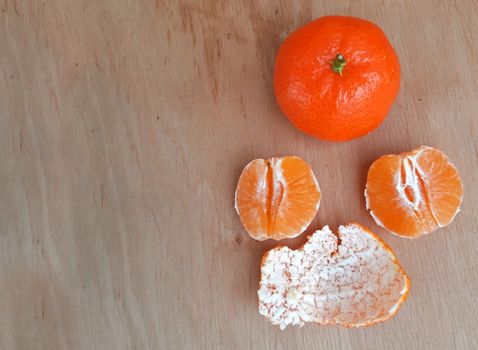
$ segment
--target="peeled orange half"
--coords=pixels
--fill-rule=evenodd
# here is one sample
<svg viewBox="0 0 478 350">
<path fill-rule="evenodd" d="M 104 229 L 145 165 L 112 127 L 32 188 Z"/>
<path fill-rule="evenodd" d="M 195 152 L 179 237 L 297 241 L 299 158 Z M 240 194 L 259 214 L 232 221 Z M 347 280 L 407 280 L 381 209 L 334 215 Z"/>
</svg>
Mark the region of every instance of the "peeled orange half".
<svg viewBox="0 0 478 350">
<path fill-rule="evenodd" d="M 320 202 L 320 190 L 319 185 L 309 165 L 301 158 L 294 156 L 253 160 L 245 167 L 239 179 L 235 195 L 235 208 L 244 227 L 252 238 L 259 240 L 273 239 L 277 240 L 295 237 L 301 234 L 307 227 L 316 215 Z"/>
<path fill-rule="evenodd" d="M 299 250 L 292 250 L 287 247 L 277 247 L 267 252 L 262 259 L 260 287 L 258 291 L 259 305 L 259 313 L 266 317 L 271 323 L 283 329 L 290 325 L 302 326 L 307 322 L 315 322 L 323 325 L 336 324 L 348 327 L 366 326 L 386 320 L 395 314 L 409 293 L 410 281 L 391 249 L 373 233 L 358 223 L 339 227 L 338 237 L 326 226 L 309 237 L 308 242 Z"/>
<path fill-rule="evenodd" d="M 450 224 L 459 210 L 463 195 L 463 187 L 461 178 L 456 168 L 444 153 L 439 150 L 427 146 L 423 146 L 415 150 L 397 155 L 386 155 L 381 157 L 372 164 L 368 172 L 365 193 L 367 208 L 377 224 L 394 234 L 409 238 L 416 238 Z"/>
</svg>

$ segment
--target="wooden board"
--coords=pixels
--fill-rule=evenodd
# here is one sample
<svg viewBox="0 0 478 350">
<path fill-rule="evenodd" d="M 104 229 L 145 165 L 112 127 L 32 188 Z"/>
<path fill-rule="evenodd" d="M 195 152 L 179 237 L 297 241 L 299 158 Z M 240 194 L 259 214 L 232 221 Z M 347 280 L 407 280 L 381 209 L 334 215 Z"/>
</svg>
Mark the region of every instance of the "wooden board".
<svg viewBox="0 0 478 350">
<path fill-rule="evenodd" d="M 478 174 L 477 170 L 478 84 L 478 3 L 474 1 L 226 1 L 50 0 L 40 1 L 2 0 L 0 10 L 0 349 L 477 349 L 477 334 Z M 323 191 L 321 207 L 307 234 L 327 223 L 334 227 L 355 220 L 372 228 L 394 248 L 412 279 L 411 296 L 393 320 L 365 329 L 309 326 L 282 331 L 268 324 L 257 312 L 258 263 L 263 253 L 275 244 L 252 241 L 244 231 L 233 208 L 233 195 L 240 171 L 252 158 L 297 154 L 308 161 L 316 173 Z M 401 92 L 385 124 L 368 137 L 345 143 L 323 143 L 294 130 L 275 104 L 271 83 L 274 57 L 282 36 L 304 23 L 326 14 L 346 14 L 370 19 L 382 27 L 397 50 L 402 66 Z M 416 241 L 396 238 L 377 227 L 365 210 L 363 195 L 366 169 L 381 154 L 408 150 L 422 144 L 438 147 L 447 153 L 461 171 L 466 191 L 461 212 L 451 226 Z M 289 244 L 297 247 L 305 235 Z"/>
</svg>

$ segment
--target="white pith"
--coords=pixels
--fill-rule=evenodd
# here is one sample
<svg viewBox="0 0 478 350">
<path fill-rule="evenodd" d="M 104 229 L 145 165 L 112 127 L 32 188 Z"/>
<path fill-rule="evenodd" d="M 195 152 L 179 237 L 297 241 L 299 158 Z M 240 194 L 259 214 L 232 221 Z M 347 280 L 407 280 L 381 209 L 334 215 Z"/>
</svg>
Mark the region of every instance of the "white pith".
<svg viewBox="0 0 478 350">
<path fill-rule="evenodd" d="M 271 322 L 283 329 L 288 325 L 302 325 L 306 322 L 315 322 L 323 324 L 338 324 L 357 327 L 385 320 L 393 314 L 404 299 L 408 291 L 408 279 L 392 254 L 380 241 L 357 225 L 352 224 L 338 228 L 341 244 L 327 226 L 313 234 L 303 248 L 293 251 L 286 247 L 272 249 L 264 259 L 261 271 L 261 283 L 258 291 L 259 301 L 259 312 Z M 368 292 L 380 298 L 379 306 L 370 304 Z M 341 309 L 340 314 L 335 314 L 335 308 Z"/>
</svg>

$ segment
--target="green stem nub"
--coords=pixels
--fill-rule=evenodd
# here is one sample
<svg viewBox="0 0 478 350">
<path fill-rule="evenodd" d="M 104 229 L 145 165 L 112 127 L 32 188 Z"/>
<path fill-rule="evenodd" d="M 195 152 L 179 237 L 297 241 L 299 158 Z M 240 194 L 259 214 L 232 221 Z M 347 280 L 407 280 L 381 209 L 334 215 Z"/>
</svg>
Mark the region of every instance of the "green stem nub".
<svg viewBox="0 0 478 350">
<path fill-rule="evenodd" d="M 339 53 L 334 59 L 332 62 L 332 70 L 342 76 L 342 72 L 347 62 L 346 61 L 342 54 Z"/>
</svg>

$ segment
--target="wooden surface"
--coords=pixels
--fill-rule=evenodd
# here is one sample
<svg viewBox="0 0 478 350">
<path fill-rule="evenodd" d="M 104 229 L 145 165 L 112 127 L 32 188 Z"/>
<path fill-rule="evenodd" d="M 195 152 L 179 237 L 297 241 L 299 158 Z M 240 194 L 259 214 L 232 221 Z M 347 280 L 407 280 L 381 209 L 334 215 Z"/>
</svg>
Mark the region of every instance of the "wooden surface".
<svg viewBox="0 0 478 350">
<path fill-rule="evenodd" d="M 474 1 L 223 1 L 53 0 L 41 1 L 1 0 L 0 11 L 0 349 L 477 349 L 478 175 L 477 169 L 478 85 L 478 3 Z M 257 312 L 258 263 L 264 251 L 275 244 L 252 241 L 244 231 L 233 208 L 233 193 L 241 170 L 252 158 L 296 154 L 309 161 L 320 182 L 323 196 L 319 213 L 307 233 L 326 224 L 334 227 L 355 220 L 372 228 L 394 248 L 412 280 L 411 296 L 393 320 L 365 329 L 307 326 L 282 332 L 267 323 Z M 396 49 L 402 64 L 402 83 L 399 97 L 385 123 L 373 135 L 347 143 L 324 143 L 296 132 L 279 111 L 272 93 L 271 80 L 274 57 L 282 37 L 296 27 L 325 14 L 348 14 L 370 19 L 382 26 Z M 424 143 L 444 150 L 461 171 L 466 189 L 462 210 L 450 227 L 414 241 L 394 237 L 376 226 L 365 210 L 363 193 L 366 171 L 371 162 L 382 154 L 408 150 Z M 306 235 L 287 243 L 296 247 Z"/>
</svg>

